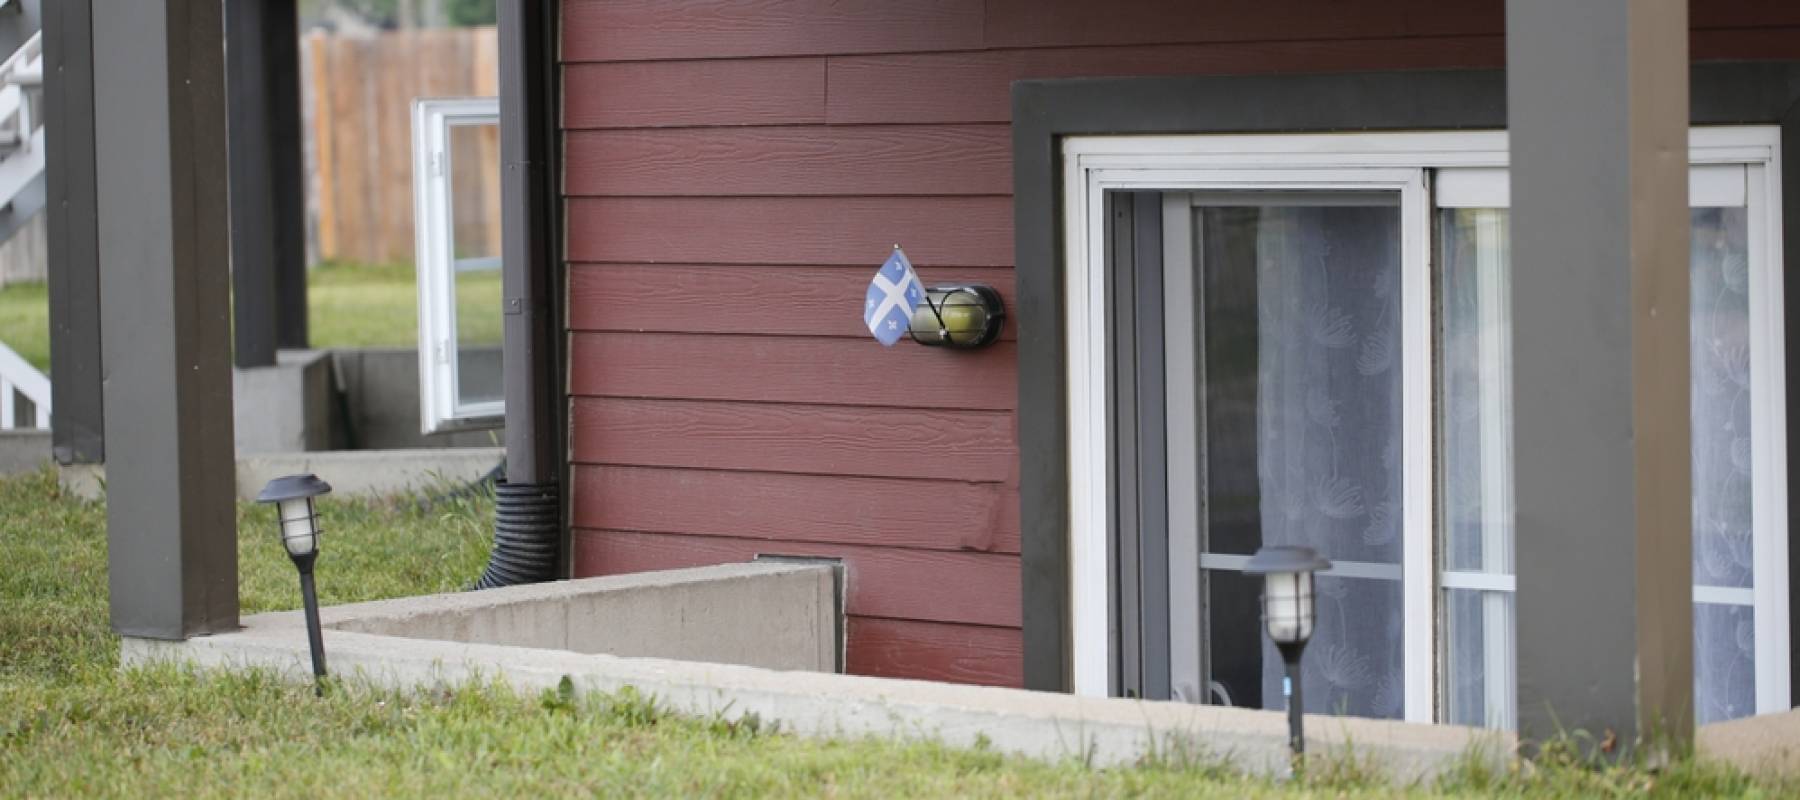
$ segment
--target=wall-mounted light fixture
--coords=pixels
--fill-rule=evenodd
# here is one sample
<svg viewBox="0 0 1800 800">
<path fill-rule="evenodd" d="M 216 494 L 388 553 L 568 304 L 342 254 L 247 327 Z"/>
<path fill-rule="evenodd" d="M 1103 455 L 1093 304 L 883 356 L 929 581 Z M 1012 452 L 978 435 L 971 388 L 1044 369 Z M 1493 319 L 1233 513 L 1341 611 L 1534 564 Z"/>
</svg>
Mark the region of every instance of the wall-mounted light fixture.
<svg viewBox="0 0 1800 800">
<path fill-rule="evenodd" d="M 910 321 L 910 336 L 920 344 L 961 349 L 979 348 L 998 340 L 1004 326 L 1005 310 L 999 293 L 986 285 L 935 286 L 926 290 L 926 299 L 914 311 Z"/>
</svg>

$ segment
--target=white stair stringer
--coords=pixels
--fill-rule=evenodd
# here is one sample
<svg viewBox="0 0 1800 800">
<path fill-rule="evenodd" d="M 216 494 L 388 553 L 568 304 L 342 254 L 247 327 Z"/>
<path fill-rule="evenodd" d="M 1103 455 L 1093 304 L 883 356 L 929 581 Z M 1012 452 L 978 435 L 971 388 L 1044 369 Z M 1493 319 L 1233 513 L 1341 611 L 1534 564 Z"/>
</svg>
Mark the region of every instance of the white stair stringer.
<svg viewBox="0 0 1800 800">
<path fill-rule="evenodd" d="M 43 67 L 40 33 L 35 34 L 0 64 L 0 243 L 7 240 L 44 208 L 46 197 L 44 182 L 45 156 L 45 134 L 40 115 L 35 112 L 41 102 Z"/>
<path fill-rule="evenodd" d="M 12 430 L 19 427 L 42 429 L 50 429 L 51 407 L 51 383 L 49 379 L 5 344 L 0 342 L 0 430 Z M 23 426 L 18 425 L 18 400 L 22 397 L 34 407 L 31 423 Z"/>
</svg>

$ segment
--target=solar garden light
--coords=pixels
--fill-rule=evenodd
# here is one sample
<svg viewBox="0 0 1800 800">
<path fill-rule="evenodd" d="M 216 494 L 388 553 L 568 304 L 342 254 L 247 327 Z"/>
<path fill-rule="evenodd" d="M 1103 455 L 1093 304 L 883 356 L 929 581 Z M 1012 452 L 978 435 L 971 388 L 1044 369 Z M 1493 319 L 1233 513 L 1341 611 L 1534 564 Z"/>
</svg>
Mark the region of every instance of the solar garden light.
<svg viewBox="0 0 1800 800">
<path fill-rule="evenodd" d="M 1258 550 L 1246 565 L 1244 573 L 1265 576 L 1263 611 L 1266 630 L 1285 662 L 1284 695 L 1287 703 L 1290 733 L 1290 747 L 1296 759 L 1304 755 L 1300 661 L 1303 650 L 1313 631 L 1316 618 L 1314 584 L 1314 572 L 1332 567 L 1330 563 L 1311 548 L 1299 546 L 1267 546 Z"/>
<path fill-rule="evenodd" d="M 320 682 L 326 675 L 322 635 L 313 572 L 321 532 L 313 498 L 331 491 L 331 486 L 312 474 L 280 476 L 269 482 L 257 497 L 259 503 L 273 503 L 277 506 L 279 531 L 282 543 L 299 572 L 315 682 L 315 694 L 322 694 Z"/>
</svg>

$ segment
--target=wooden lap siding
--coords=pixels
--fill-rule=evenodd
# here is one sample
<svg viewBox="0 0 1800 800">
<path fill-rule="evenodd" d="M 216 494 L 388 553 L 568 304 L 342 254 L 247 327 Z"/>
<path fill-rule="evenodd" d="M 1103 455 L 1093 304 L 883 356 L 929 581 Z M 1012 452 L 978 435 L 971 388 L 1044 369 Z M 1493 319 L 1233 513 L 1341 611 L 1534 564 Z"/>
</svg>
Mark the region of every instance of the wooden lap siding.
<svg viewBox="0 0 1800 800">
<path fill-rule="evenodd" d="M 593 575 L 743 560 L 759 553 L 842 556 L 850 569 L 849 669 L 858 673 L 1008 685 L 1021 683 L 1015 329 L 990 350 L 955 354 L 906 343 L 883 349 L 860 326 L 862 290 L 893 242 L 904 244 L 927 283 L 975 281 L 996 285 L 1010 301 L 1013 283 L 1009 84 L 1023 78 L 1335 71 L 1502 66 L 1503 2 L 1271 0 L 1254 4 L 1177 0 L 563 0 L 562 46 L 575 571 Z M 1695 58 L 1800 58 L 1800 2 L 1697 2 L 1693 11 Z"/>
</svg>

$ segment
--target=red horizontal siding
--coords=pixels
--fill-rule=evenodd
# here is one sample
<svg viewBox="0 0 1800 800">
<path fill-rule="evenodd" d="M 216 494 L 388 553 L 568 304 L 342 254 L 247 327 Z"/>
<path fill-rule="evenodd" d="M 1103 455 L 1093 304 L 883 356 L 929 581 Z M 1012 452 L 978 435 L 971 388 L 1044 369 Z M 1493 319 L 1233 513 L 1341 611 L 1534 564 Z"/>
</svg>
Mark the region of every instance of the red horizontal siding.
<svg viewBox="0 0 1800 800">
<path fill-rule="evenodd" d="M 1800 59 L 1800 26 L 1786 27 L 1748 28 L 1722 30 L 1699 30 L 1690 36 L 1690 56 L 1696 60 L 1721 60 Z M 1800 2 L 1795 2 L 1792 7 L 1800 10 Z"/>
<path fill-rule="evenodd" d="M 849 620 L 849 672 L 860 674 L 1012 687 L 1023 685 L 1023 655 L 1022 634 L 1020 629 L 857 617 Z"/>
<path fill-rule="evenodd" d="M 1013 263 L 1012 206 L 1010 197 L 858 197 L 850 198 L 760 197 L 752 198 L 572 198 L 567 200 L 568 257 L 575 261 L 764 264 L 768 265 L 867 263 L 872 273 L 896 243 L 902 244 L 916 265 L 1004 266 Z M 850 309 L 860 308 L 861 293 L 850 299 Z"/>
<path fill-rule="evenodd" d="M 566 68 L 565 124 L 571 128 L 629 128 L 674 126 L 803 125 L 821 122 L 867 124 L 1004 123 L 1010 119 L 1010 84 L 1018 79 L 1197 74 L 1240 74 L 1502 66 L 1505 48 L 1499 35 L 1480 37 L 1433 39 L 1383 39 L 1071 48 L 847 56 L 829 59 L 639 62 L 574 65 Z"/>
<path fill-rule="evenodd" d="M 1405 3 L 1390 0 L 1380 3 L 1359 3 L 1340 0 L 1259 0 L 1253 10 L 1237 2 L 1195 2 L 1191 0 L 987 0 L 986 45 L 1001 48 L 1095 45 L 1137 45 L 1174 42 L 1269 41 L 1360 38 L 1410 33 L 1399 13 Z"/>
<path fill-rule="evenodd" d="M 1693 27 L 1702 29 L 1715 28 L 1746 27 L 1800 26 L 1800 4 L 1789 0 L 1697 0 L 1689 4 L 1690 23 Z"/>
<path fill-rule="evenodd" d="M 847 337 L 868 341 L 869 333 L 860 316 L 844 300 L 861 296 L 872 277 L 872 264 L 843 267 L 794 267 L 651 264 L 574 264 L 569 269 L 569 328 L 578 331 L 642 331 Z M 921 266 L 918 273 L 927 285 L 975 283 L 996 287 L 1009 310 L 1013 303 L 1013 274 L 1011 268 L 984 268 Z M 1016 326 L 1010 319 L 1001 336 L 1006 339 L 1016 338 Z"/>
<path fill-rule="evenodd" d="M 573 524 L 585 528 L 685 534 L 936 550 L 1018 553 L 1020 534 L 1017 488 L 1003 484 L 676 469 L 576 465 L 573 472 L 573 490 L 583 501 L 575 506 Z"/>
<path fill-rule="evenodd" d="M 851 569 L 849 668 L 856 673 L 1008 685 L 1020 683 L 1015 327 L 999 347 L 964 354 L 870 343 L 858 313 L 869 276 L 893 243 L 904 244 L 927 283 L 981 282 L 1014 296 L 1009 113 L 1012 83 L 1022 79 L 1503 67 L 1504 0 L 1266 0 L 1255 4 L 1186 0 L 571 0 L 563 4 L 565 244 L 569 273 L 571 455 L 576 574 L 601 574 L 743 560 L 759 552 L 843 556 Z M 1800 58 L 1800 1 L 1709 0 L 1691 10 L 1695 59 Z"/>
<path fill-rule="evenodd" d="M 565 152 L 565 193 L 574 196 L 856 195 L 999 195 L 1011 193 L 1010 129 L 1004 125 L 971 126 L 779 127 L 770 128 L 589 131 L 568 134 Z"/>
<path fill-rule="evenodd" d="M 826 105 L 826 63 L 823 58 L 728 61 L 570 65 L 564 68 L 565 93 L 562 114 L 565 128 L 641 127 L 693 125 L 797 124 L 824 122 Z"/>
<path fill-rule="evenodd" d="M 1346 2 L 1342 0 L 1264 0 L 1248 10 L 1242 3 L 1183 0 L 986 0 L 985 41 L 988 47 L 1041 47 L 1079 45 L 1139 45 L 1160 43 L 1233 41 L 1262 42 L 1377 37 L 1425 38 L 1475 34 L 1500 35 L 1505 31 L 1505 0 L 1382 0 L 1378 2 Z M 1800 4 L 1789 0 L 1698 0 L 1689 4 L 1690 25 L 1696 29 L 1800 25 Z"/>
<path fill-rule="evenodd" d="M 906 409 L 577 397 L 572 400 L 572 460 L 578 463 L 649 466 L 997 482 L 1010 481 L 1017 472 L 1017 454 L 1013 414 L 1003 412 L 951 411 L 928 408 Z"/>
<path fill-rule="evenodd" d="M 982 0 L 564 0 L 561 57 L 566 61 L 725 58 L 982 47 Z"/>
<path fill-rule="evenodd" d="M 581 333 L 572 336 L 571 359 L 593 367 L 570 377 L 569 393 L 579 396 L 671 398 L 825 404 L 912 408 L 922 404 L 945 409 L 1010 410 L 1016 408 L 1016 347 L 1009 341 L 971 353 L 911 345 L 885 348 L 871 338 L 811 338 L 693 334 Z"/>
<path fill-rule="evenodd" d="M 1020 626 L 1019 561 L 1017 556 L 866 547 L 840 544 L 827 544 L 577 529 L 576 568 L 581 575 L 603 575 L 747 561 L 759 554 L 837 557 L 843 559 L 847 576 L 847 610 L 851 615 L 1010 627 Z"/>
<path fill-rule="evenodd" d="M 962 123 L 1010 121 L 1010 85 L 1017 80 L 1074 77 L 1155 76 L 1198 74 L 1239 74 L 1498 66 L 1504 63 L 1504 46 L 1498 36 L 1484 39 L 1366 40 L 1028 50 L 860 56 L 832 60 L 829 77 L 831 88 L 826 118 L 832 123 Z"/>
</svg>

